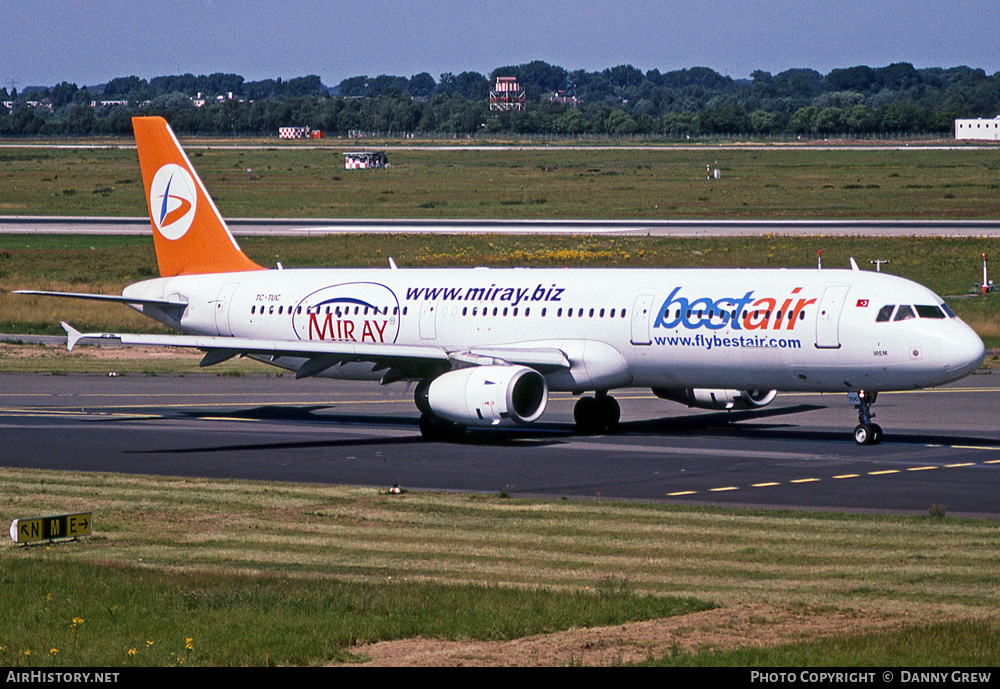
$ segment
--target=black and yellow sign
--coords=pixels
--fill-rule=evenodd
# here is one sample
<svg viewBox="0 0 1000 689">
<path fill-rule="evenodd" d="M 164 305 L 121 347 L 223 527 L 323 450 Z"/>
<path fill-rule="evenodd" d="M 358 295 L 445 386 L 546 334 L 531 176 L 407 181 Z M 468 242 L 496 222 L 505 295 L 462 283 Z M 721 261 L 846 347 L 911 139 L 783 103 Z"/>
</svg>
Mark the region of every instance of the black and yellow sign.
<svg viewBox="0 0 1000 689">
<path fill-rule="evenodd" d="M 11 537 L 15 543 L 25 543 L 48 540 L 67 539 L 90 535 L 92 531 L 92 513 L 86 512 L 66 515 L 51 516 L 14 520 L 11 525 L 10 530 Z"/>
</svg>

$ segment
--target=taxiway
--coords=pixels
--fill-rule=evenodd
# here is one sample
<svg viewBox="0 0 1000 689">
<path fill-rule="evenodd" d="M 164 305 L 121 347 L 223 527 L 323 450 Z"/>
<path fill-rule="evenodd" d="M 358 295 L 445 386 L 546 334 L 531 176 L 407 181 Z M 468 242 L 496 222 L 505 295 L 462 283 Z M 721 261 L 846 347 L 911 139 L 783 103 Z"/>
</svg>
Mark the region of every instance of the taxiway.
<svg viewBox="0 0 1000 689">
<path fill-rule="evenodd" d="M 571 423 L 573 396 L 554 393 L 541 425 L 510 432 L 473 432 L 464 441 L 446 446 L 421 439 L 411 393 L 402 384 L 387 387 L 263 374 L 238 377 L 194 376 L 58 376 L 0 373 L 0 465 L 49 469 L 391 486 L 393 482 L 412 490 L 449 490 L 536 496 L 914 514 L 926 514 L 933 505 L 952 515 L 1000 518 L 1000 430 L 995 423 L 998 377 L 983 373 L 939 389 L 881 394 L 873 408 L 886 434 L 881 446 L 857 447 L 850 436 L 857 416 L 844 395 L 780 395 L 772 405 L 755 413 L 698 411 L 661 400 L 644 390 L 618 391 L 624 417 L 619 434 L 598 436 L 577 435 Z"/>
</svg>

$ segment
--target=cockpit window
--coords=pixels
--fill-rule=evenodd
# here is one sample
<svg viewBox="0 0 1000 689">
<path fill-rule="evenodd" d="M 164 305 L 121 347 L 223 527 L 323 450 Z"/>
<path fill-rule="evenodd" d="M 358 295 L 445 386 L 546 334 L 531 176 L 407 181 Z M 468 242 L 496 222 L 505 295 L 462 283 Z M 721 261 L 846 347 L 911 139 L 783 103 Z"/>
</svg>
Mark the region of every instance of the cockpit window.
<svg viewBox="0 0 1000 689">
<path fill-rule="evenodd" d="M 945 315 L 937 305 L 916 305 L 916 309 L 919 317 L 921 318 L 944 319 Z"/>
<path fill-rule="evenodd" d="M 886 322 L 890 320 L 894 309 L 896 305 L 886 305 L 881 308 L 878 313 L 876 318 L 876 322 Z"/>
<path fill-rule="evenodd" d="M 901 305 L 897 311 L 893 321 L 902 321 L 917 318 L 912 307 L 908 305 Z"/>
<path fill-rule="evenodd" d="M 941 306 L 942 310 L 946 313 L 949 318 L 955 318 L 956 314 L 950 309 L 946 303 L 942 303 Z"/>
</svg>

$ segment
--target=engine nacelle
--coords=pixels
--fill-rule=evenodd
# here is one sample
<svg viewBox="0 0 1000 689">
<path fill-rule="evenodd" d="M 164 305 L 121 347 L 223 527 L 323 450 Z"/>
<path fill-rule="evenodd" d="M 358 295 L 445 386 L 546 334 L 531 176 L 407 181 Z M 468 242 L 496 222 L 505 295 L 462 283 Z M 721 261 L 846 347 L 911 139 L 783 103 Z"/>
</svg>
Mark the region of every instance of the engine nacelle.
<svg viewBox="0 0 1000 689">
<path fill-rule="evenodd" d="M 691 407 L 709 409 L 750 409 L 764 407 L 773 401 L 777 394 L 777 390 L 748 390 L 744 391 L 728 389 L 702 389 L 654 388 L 652 392 L 661 398 L 681 403 Z"/>
<path fill-rule="evenodd" d="M 548 386 L 544 377 L 530 367 L 491 365 L 459 369 L 445 373 L 416 389 L 416 402 L 421 411 L 429 411 L 437 417 L 465 426 L 508 426 L 528 424 L 538 419 L 544 411 L 547 401 Z"/>
</svg>

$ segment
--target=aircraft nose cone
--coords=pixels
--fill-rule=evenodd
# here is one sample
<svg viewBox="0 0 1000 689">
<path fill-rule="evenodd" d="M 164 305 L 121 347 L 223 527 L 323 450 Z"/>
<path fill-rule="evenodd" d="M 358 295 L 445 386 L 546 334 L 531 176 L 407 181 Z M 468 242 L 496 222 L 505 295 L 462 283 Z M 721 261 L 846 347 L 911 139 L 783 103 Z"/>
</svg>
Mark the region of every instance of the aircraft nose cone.
<svg viewBox="0 0 1000 689">
<path fill-rule="evenodd" d="M 949 338 L 945 345 L 944 354 L 946 371 L 958 378 L 969 374 L 976 370 L 982 363 L 985 355 L 985 346 L 977 334 L 971 328 L 967 328 L 956 337 Z"/>
</svg>

